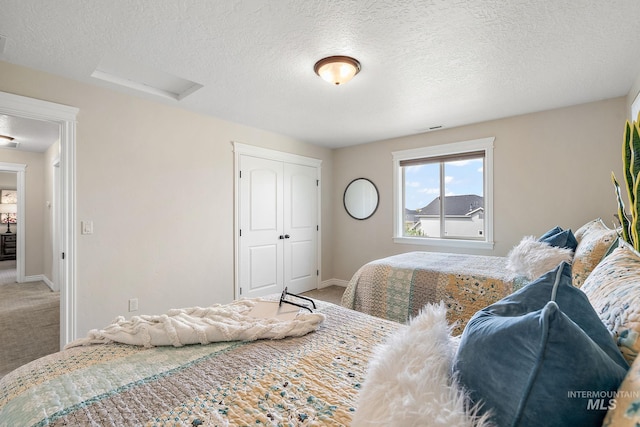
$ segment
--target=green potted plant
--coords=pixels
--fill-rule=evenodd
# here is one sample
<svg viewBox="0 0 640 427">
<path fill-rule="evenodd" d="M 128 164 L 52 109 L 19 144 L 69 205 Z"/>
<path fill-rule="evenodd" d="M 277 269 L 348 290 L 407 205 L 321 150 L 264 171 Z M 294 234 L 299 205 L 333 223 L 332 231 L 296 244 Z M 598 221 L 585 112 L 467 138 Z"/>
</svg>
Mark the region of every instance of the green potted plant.
<svg viewBox="0 0 640 427">
<path fill-rule="evenodd" d="M 612 181 L 614 186 L 618 203 L 618 215 L 621 225 L 621 237 L 636 249 L 640 251 L 640 220 L 639 218 L 640 210 L 640 130 L 639 125 L 640 113 L 637 120 L 632 122 L 627 121 L 626 123 L 623 141 L 622 154 L 624 178 L 628 195 L 630 213 L 628 214 L 625 209 L 620 186 L 613 172 L 611 174 Z"/>
</svg>

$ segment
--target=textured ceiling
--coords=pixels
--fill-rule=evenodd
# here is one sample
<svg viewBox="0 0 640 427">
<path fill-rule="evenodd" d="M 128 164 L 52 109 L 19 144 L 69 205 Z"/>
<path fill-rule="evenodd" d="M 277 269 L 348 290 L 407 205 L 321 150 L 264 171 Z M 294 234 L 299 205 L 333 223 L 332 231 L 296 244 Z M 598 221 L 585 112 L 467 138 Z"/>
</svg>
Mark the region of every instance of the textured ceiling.
<svg viewBox="0 0 640 427">
<path fill-rule="evenodd" d="M 429 0 L 417 1 L 241 0 L 200 1 L 156 0 L 0 0 L 0 35 L 7 37 L 0 59 L 63 76 L 289 136 L 328 147 L 340 147 L 426 131 L 433 126 L 450 127 L 625 95 L 640 72 L 640 8 L 637 0 Z M 202 88 L 178 101 L 119 87 L 90 76 L 106 55 L 201 84 Z M 315 61 L 329 55 L 352 55 L 362 62 L 362 72 L 348 84 L 336 87 L 326 83 L 312 72 Z"/>
<path fill-rule="evenodd" d="M 45 121 L 11 116 L 0 114 L 0 134 L 13 137 L 18 144 L 17 150 L 25 151 L 44 152 L 52 144 L 59 140 L 59 127 L 57 124 Z"/>
</svg>

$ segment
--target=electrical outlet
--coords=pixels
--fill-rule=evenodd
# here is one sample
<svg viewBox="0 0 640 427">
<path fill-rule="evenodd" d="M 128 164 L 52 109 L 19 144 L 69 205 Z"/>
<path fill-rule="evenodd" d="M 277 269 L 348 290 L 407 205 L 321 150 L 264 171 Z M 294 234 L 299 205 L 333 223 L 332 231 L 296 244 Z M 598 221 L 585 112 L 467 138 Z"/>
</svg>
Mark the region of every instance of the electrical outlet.
<svg viewBox="0 0 640 427">
<path fill-rule="evenodd" d="M 136 298 L 131 298 L 133 299 L 129 299 L 129 312 L 137 311 L 138 309 L 138 299 Z"/>
</svg>

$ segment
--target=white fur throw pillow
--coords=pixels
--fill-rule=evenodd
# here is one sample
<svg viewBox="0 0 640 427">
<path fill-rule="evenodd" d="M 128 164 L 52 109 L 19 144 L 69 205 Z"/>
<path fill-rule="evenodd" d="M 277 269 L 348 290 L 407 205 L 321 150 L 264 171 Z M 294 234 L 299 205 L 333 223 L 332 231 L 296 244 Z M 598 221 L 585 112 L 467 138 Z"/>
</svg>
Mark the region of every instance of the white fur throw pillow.
<svg viewBox="0 0 640 427">
<path fill-rule="evenodd" d="M 366 378 L 359 396 L 357 408 L 351 426 L 356 427 L 372 426 L 399 427 L 423 426 L 462 427 L 485 427 L 489 425 L 486 416 L 480 418 L 476 416 L 476 407 L 471 407 L 465 392 L 451 374 L 452 362 L 457 347 L 455 339 L 450 336 L 451 329 L 446 320 L 446 307 L 442 302 L 438 305 L 427 304 L 418 316 L 409 322 L 408 326 L 389 338 L 384 344 L 377 348 L 369 364 Z"/>
<path fill-rule="evenodd" d="M 517 274 L 524 276 L 530 280 L 536 279 L 551 270 L 555 268 L 563 261 L 571 264 L 573 257 L 573 250 L 566 248 L 552 246 L 545 242 L 540 242 L 533 236 L 525 236 L 518 245 L 512 248 L 508 255 L 507 268 Z"/>
</svg>

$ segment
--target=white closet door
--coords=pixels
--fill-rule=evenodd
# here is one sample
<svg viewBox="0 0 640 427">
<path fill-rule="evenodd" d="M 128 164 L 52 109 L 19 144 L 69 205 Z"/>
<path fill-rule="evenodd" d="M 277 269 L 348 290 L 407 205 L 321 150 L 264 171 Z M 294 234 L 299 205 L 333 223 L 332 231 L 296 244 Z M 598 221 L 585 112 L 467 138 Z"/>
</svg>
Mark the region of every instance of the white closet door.
<svg viewBox="0 0 640 427">
<path fill-rule="evenodd" d="M 318 199 L 317 168 L 294 164 L 284 163 L 284 229 L 285 233 L 284 250 L 284 283 L 292 293 L 300 293 L 317 288 L 318 274 L 317 250 L 318 228 Z"/>
<path fill-rule="evenodd" d="M 239 239 L 239 284 L 242 297 L 252 298 L 280 292 L 283 288 L 283 248 L 285 239 L 279 237 L 284 235 L 283 230 L 283 162 L 242 155 L 240 159 L 240 170 L 242 174 L 239 183 L 240 188 L 239 211 L 241 237 Z"/>
</svg>

